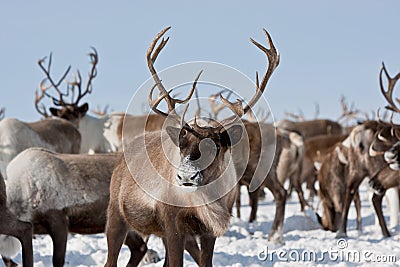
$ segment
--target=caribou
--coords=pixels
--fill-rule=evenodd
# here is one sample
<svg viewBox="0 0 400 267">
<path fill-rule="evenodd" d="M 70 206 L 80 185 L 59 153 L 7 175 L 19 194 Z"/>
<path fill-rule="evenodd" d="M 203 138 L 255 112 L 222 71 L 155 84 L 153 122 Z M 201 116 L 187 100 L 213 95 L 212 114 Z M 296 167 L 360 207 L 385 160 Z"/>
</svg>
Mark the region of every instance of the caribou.
<svg viewBox="0 0 400 267">
<path fill-rule="evenodd" d="M 303 158 L 304 150 L 303 138 L 298 133 L 276 129 L 273 125 L 263 122 L 268 118 L 269 113 L 262 115 L 256 117 L 251 110 L 247 114 L 247 120 L 242 119 L 248 137 L 245 142 L 241 142 L 238 146 L 249 146 L 249 156 L 248 161 L 243 161 L 243 155 L 240 153 L 232 155 L 235 163 L 235 168 L 237 173 L 243 173 L 239 179 L 236 203 L 236 216 L 240 218 L 241 199 L 240 190 L 241 186 L 246 186 L 248 192 L 251 211 L 249 218 L 250 223 L 256 220 L 257 214 L 259 197 L 265 186 L 269 189 L 273 195 L 276 203 L 276 209 L 274 223 L 274 228 L 281 229 L 284 218 L 284 213 L 287 193 L 283 186 L 284 181 L 288 178 L 298 181 L 298 177 L 301 172 L 301 162 Z M 219 94 L 214 94 L 209 97 L 210 104 L 214 118 L 216 118 L 220 111 L 226 107 L 225 105 L 216 103 L 216 99 Z M 294 186 L 298 193 L 302 210 L 308 205 L 303 195 L 301 185 L 294 182 Z M 270 146 L 276 146 L 274 156 L 266 159 L 265 155 L 270 155 L 266 150 L 270 149 Z M 277 234 L 276 242 L 283 242 L 281 234 Z M 258 181 L 260 185 L 255 188 L 251 185 L 252 181 Z M 269 165 L 271 161 L 271 169 L 265 170 Z M 260 169 L 260 165 L 266 167 Z"/>
<path fill-rule="evenodd" d="M 347 156 L 348 148 L 344 146 L 341 141 L 326 152 L 321 164 L 318 174 L 319 189 L 318 194 L 322 203 L 323 213 L 322 218 L 317 214 L 319 221 L 324 229 L 336 232 L 339 228 L 341 217 L 343 210 L 343 205 L 344 197 L 349 170 L 348 165 L 349 164 Z M 354 194 L 354 201 L 357 214 L 357 230 L 361 230 L 361 203 L 358 190 Z"/>
<path fill-rule="evenodd" d="M 22 152 L 10 162 L 7 168 L 7 208 L 20 220 L 25 221 L 16 223 L 16 219 L 0 222 L 7 222 L 9 229 L 5 234 L 13 234 L 23 241 L 23 258 L 24 266 L 32 266 L 32 224 L 34 234 L 49 234 L 53 243 L 53 266 L 64 266 L 68 233 L 90 234 L 103 233 L 105 228 L 111 176 L 115 166 L 121 157 L 123 153 L 112 153 L 91 155 L 83 154 L 59 154 L 43 148 L 29 148 Z M 125 244 L 131 249 L 131 256 L 128 266 L 137 266 L 147 249 L 146 243 L 134 232 L 129 232 L 126 237 Z M 4 240 L 0 247 L 6 243 L 10 243 L 10 240 Z M 11 217 L 7 212 L 6 216 Z M 2 194 L 2 204 L 4 199 Z"/>
<path fill-rule="evenodd" d="M 364 179 L 366 177 L 370 177 L 370 183 L 373 185 L 374 181 L 389 179 L 390 180 L 399 175 L 395 172 L 388 169 L 382 155 L 377 155 L 374 151 L 374 144 L 375 135 L 383 130 L 390 130 L 389 124 L 375 121 L 367 121 L 362 124 L 355 127 L 351 132 L 349 136 L 342 144 L 348 148 L 347 158 L 349 171 L 346 181 L 345 195 L 343 205 L 343 211 L 341 217 L 340 225 L 338 230 L 337 237 L 343 237 L 347 235 L 346 232 L 347 217 L 350 204 L 360 184 Z M 385 237 L 390 236 L 390 234 L 383 219 L 382 211 L 377 202 L 381 203 L 384 192 L 384 190 L 378 190 L 381 199 L 376 200 L 378 195 L 374 193 L 373 201 L 375 210 L 378 216 L 382 232 Z"/>
<path fill-rule="evenodd" d="M 0 171 L 4 178 L 7 179 L 6 172 L 6 168 L 9 162 L 17 155 L 24 150 L 31 147 L 43 147 L 61 153 L 79 153 L 81 138 L 80 134 L 74 125 L 67 121 L 62 119 L 47 119 L 28 123 L 12 118 L 5 118 L 0 121 Z"/>
<path fill-rule="evenodd" d="M 374 142 L 371 145 L 370 153 L 374 156 L 383 157 L 387 164 L 395 172 L 387 170 L 384 166 L 370 179 L 369 183 L 375 191 L 372 200 L 376 213 L 384 235 L 386 236 L 390 236 L 389 231 L 387 230 L 382 211 L 382 201 L 384 194 L 389 195 L 391 207 L 391 218 L 390 223 L 392 227 L 398 223 L 398 213 L 399 205 L 398 188 L 400 185 L 400 180 L 398 172 L 398 161 L 397 157 L 398 153 L 400 136 L 398 133 L 399 129 L 398 125 L 393 124 L 391 117 L 389 125 L 381 122 L 378 115 L 378 122 L 382 128 L 375 134 Z M 400 77 L 400 72 L 393 79 L 389 74 L 383 62 L 382 65 L 379 77 L 380 90 L 388 104 L 387 109 L 400 114 L 400 110 L 393 99 L 393 91 L 397 82 Z M 386 90 L 383 84 L 383 72 L 388 80 L 388 88 Z M 386 175 L 380 173 L 386 173 Z"/>
<path fill-rule="evenodd" d="M 156 49 L 158 42 L 171 27 L 167 27 L 154 38 L 147 52 L 147 62 L 155 83 L 149 94 L 149 103 L 152 110 L 162 116 L 170 118 L 175 123 L 160 131 L 146 133 L 135 138 L 126 148 L 125 159 L 119 162 L 113 174 L 110 189 L 111 193 L 108 211 L 108 218 L 106 231 L 108 247 L 108 256 L 105 266 L 116 266 L 120 247 L 128 229 L 132 228 L 142 234 L 155 234 L 163 238 L 166 249 L 165 266 L 183 266 L 183 250 L 188 236 L 200 236 L 201 250 L 197 263 L 201 266 L 212 266 L 213 251 L 216 238 L 224 234 L 229 225 L 231 211 L 236 195 L 235 185 L 237 181 L 235 170 L 231 159 L 236 146 L 244 133 L 243 125 L 238 124 L 240 117 L 249 111 L 263 93 L 269 79 L 279 63 L 279 55 L 272 42 L 270 35 L 264 30 L 271 49 L 266 48 L 251 38 L 252 42 L 266 54 L 269 62 L 268 68 L 260 84 L 256 79 L 256 93 L 244 108 L 241 102 L 232 103 L 220 95 L 221 99 L 236 115 L 217 122 L 217 126 L 204 122 L 199 125 L 196 120 L 186 123 L 184 118 L 185 112 L 178 116 L 175 107 L 177 103 L 184 104 L 191 98 L 201 73 L 196 78 L 190 93 L 186 99 L 182 100 L 171 97 L 163 85 L 154 67 L 154 63 L 169 39 L 162 39 Z M 168 113 L 158 109 L 158 105 L 164 98 L 168 107 Z M 160 97 L 152 101 L 152 93 L 156 86 L 160 92 Z M 156 200 L 163 196 L 166 202 Z M 163 148 L 164 153 L 160 153 L 160 144 Z M 178 122 L 180 127 L 173 126 Z"/>
<path fill-rule="evenodd" d="M 277 122 L 276 125 L 279 128 L 284 129 L 290 131 L 294 131 L 299 132 L 303 136 L 304 140 L 306 140 L 311 137 L 319 135 L 329 135 L 342 134 L 342 126 L 338 123 L 334 121 L 325 119 L 317 119 L 305 121 L 293 121 L 285 119 Z"/>
<path fill-rule="evenodd" d="M 258 207 L 258 199 L 261 191 L 265 186 L 270 190 L 274 197 L 276 203 L 275 216 L 272 228 L 274 236 L 271 233 L 269 238 L 276 242 L 283 242 L 282 234 L 285 208 L 287 193 L 282 184 L 278 179 L 277 170 L 278 164 L 281 158 L 280 156 L 284 146 L 283 136 L 276 133 L 276 129 L 272 125 L 264 123 L 256 123 L 244 122 L 247 135 L 247 139 L 241 141 L 239 148 L 243 151 L 248 144 L 250 153 L 241 153 L 233 154 L 233 159 L 235 163 L 235 168 L 238 175 L 239 182 L 237 186 L 236 211 L 237 216 L 240 218 L 240 209 L 241 205 L 240 190 L 241 186 L 246 186 L 249 196 L 249 203 L 251 207 L 249 222 L 256 220 Z M 276 146 L 275 153 L 271 156 L 268 150 L 271 146 L 275 146 L 276 141 Z M 258 180 L 258 187 L 252 188 L 251 183 Z M 271 170 L 264 170 L 268 165 L 267 163 L 272 161 Z M 248 160 L 243 159 L 248 155 Z M 289 145 L 284 148 L 288 149 Z"/>
</svg>

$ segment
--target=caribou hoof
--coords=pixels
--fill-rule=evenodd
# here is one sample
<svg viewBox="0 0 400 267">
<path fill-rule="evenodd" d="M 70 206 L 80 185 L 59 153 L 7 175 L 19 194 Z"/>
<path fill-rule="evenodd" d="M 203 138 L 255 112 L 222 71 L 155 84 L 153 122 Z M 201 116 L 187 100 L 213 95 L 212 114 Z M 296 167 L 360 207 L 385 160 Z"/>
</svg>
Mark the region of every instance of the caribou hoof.
<svg viewBox="0 0 400 267">
<path fill-rule="evenodd" d="M 268 241 L 269 241 L 275 244 L 284 244 L 283 233 L 283 231 L 281 227 L 277 230 L 271 233 L 270 234 L 268 237 Z"/>
<path fill-rule="evenodd" d="M 336 238 L 346 238 L 347 236 L 347 234 L 346 233 L 342 231 L 338 231 L 337 235 L 336 233 Z"/>
<path fill-rule="evenodd" d="M 148 249 L 144 257 L 144 262 L 147 264 L 152 263 L 156 263 L 160 261 L 161 260 L 158 254 L 155 250 L 149 249 Z"/>
</svg>

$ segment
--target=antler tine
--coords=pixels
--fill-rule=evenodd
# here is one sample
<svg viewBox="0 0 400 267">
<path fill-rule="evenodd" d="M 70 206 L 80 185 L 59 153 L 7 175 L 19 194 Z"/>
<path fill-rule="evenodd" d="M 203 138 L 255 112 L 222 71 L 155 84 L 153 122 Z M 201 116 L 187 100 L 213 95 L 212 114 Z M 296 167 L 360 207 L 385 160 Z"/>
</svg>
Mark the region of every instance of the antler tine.
<svg viewBox="0 0 400 267">
<path fill-rule="evenodd" d="M 258 122 L 265 122 L 267 120 L 271 113 L 270 111 L 266 112 L 265 111 L 265 110 L 260 108 L 257 113 L 256 117 L 258 118 Z M 254 116 L 253 112 L 249 112 L 246 114 L 252 114 L 249 116 Z M 255 119 L 254 120 L 255 122 Z"/>
<path fill-rule="evenodd" d="M 171 99 L 174 103 L 175 106 L 175 103 L 182 104 L 184 104 L 188 102 L 191 98 L 196 89 L 197 84 L 200 77 L 203 71 L 202 69 L 196 77 L 193 83 L 191 90 L 186 98 L 182 100 L 175 98 L 171 98 Z"/>
<path fill-rule="evenodd" d="M 42 94 L 41 92 L 40 96 L 37 90 L 35 92 L 35 99 L 34 104 L 35 102 L 35 108 L 39 113 L 40 114 L 45 118 L 46 118 L 50 117 L 46 110 L 45 106 L 42 103 L 40 107 L 39 108 L 39 103 L 43 98 L 45 94 L 43 93 L 46 91 L 41 90 Z"/>
<path fill-rule="evenodd" d="M 154 64 L 159 54 L 168 42 L 169 38 L 164 39 L 163 36 L 171 27 L 167 27 L 157 34 L 151 43 L 147 51 L 146 56 L 147 61 L 149 70 L 153 77 L 155 84 L 151 89 L 149 94 L 148 101 L 150 106 L 153 111 L 160 115 L 167 116 L 173 116 L 171 117 L 182 124 L 180 125 L 187 125 L 184 122 L 184 115 L 187 110 L 187 106 L 181 117 L 176 113 L 175 106 L 177 104 L 184 104 L 188 102 L 191 98 L 196 90 L 197 83 L 203 71 L 202 69 L 194 80 L 192 87 L 188 95 L 185 99 L 180 99 L 169 96 L 172 90 L 167 91 L 162 83 L 154 66 Z M 157 108 L 158 104 L 164 99 L 166 101 L 168 109 L 168 113 L 162 111 Z M 159 89 L 160 95 L 158 98 L 153 101 L 151 97 L 156 86 Z M 156 48 L 158 42 L 162 37 L 161 41 Z"/>
<path fill-rule="evenodd" d="M 265 89 L 269 79 L 274 71 L 279 65 L 280 57 L 279 53 L 274 45 L 271 37 L 264 27 L 263 31 L 267 39 L 270 49 L 268 49 L 250 37 L 250 41 L 262 51 L 266 54 L 269 62 L 268 68 L 259 86 L 259 80 L 257 71 L 256 73 L 256 92 L 252 99 L 251 99 L 243 109 L 243 114 L 247 113 L 250 108 L 256 103 L 261 96 Z"/>
<path fill-rule="evenodd" d="M 108 112 L 109 105 L 107 104 L 102 110 L 101 107 L 98 105 L 96 109 L 91 109 L 90 111 L 95 114 L 99 116 L 105 116 Z"/>
<path fill-rule="evenodd" d="M 383 123 L 381 118 L 380 115 L 380 108 L 378 108 L 375 115 L 376 119 L 376 120 L 379 124 Z"/>
<path fill-rule="evenodd" d="M 74 88 L 75 84 L 78 88 L 78 97 L 75 102 L 76 106 L 82 98 L 87 94 L 90 94 L 92 91 L 92 81 L 97 75 L 97 68 L 96 68 L 99 61 L 98 56 L 97 50 L 93 47 L 91 47 L 92 51 L 88 54 L 90 59 L 90 63 L 92 66 L 88 76 L 89 77 L 86 86 L 85 90 L 82 94 L 81 83 L 82 79 L 79 70 L 77 70 L 78 78 L 78 82 L 72 83 Z"/>
<path fill-rule="evenodd" d="M 360 112 L 359 110 L 355 109 L 355 106 L 354 101 L 351 105 L 349 109 L 347 102 L 346 104 L 346 99 L 344 95 L 342 95 L 340 101 L 340 102 L 342 113 L 338 118 L 337 121 L 341 121 L 343 118 L 345 122 L 346 122 L 353 118 L 356 118 L 357 116 Z"/>
<path fill-rule="evenodd" d="M 254 117 L 256 117 L 253 112 L 254 111 L 251 111 L 246 114 L 247 116 L 248 121 L 251 122 L 256 122 L 256 118 Z"/>
<path fill-rule="evenodd" d="M 160 78 L 159 77 L 157 72 L 154 67 L 154 63 L 162 49 L 164 48 L 167 43 L 169 39 L 169 38 L 165 39 L 163 38 L 155 50 L 155 47 L 157 43 L 171 27 L 167 27 L 157 34 L 156 36 L 151 43 L 146 54 L 146 57 L 148 65 L 149 70 L 152 75 L 156 85 L 157 86 L 159 90 L 161 95 L 165 95 L 165 99 L 167 103 L 169 113 L 173 111 L 175 107 L 175 103 L 172 101 L 170 96 L 165 94 L 167 91 L 163 85 Z"/>
<path fill-rule="evenodd" d="M 0 120 L 2 120 L 5 116 L 5 109 L 3 106 L 0 110 Z"/>
<path fill-rule="evenodd" d="M 238 119 L 248 112 L 255 104 L 259 99 L 263 93 L 270 78 L 272 74 L 279 64 L 280 58 L 279 52 L 277 50 L 274 45 L 271 37 L 267 31 L 263 29 L 264 34 L 266 37 L 270 48 L 268 49 L 250 37 L 250 41 L 262 51 L 264 52 L 268 59 L 269 64 L 267 70 L 262 79 L 261 84 L 259 82 L 258 72 L 256 72 L 256 82 L 255 80 L 256 88 L 256 92 L 243 109 L 242 100 L 238 99 L 237 98 L 237 102 L 233 103 L 224 98 L 221 94 L 219 95 L 222 102 L 236 114 L 224 120 L 220 123 L 221 127 L 225 127 L 238 121 Z"/>
<path fill-rule="evenodd" d="M 223 104 L 217 105 L 216 105 L 215 101 L 218 96 L 228 90 L 225 89 L 215 94 L 209 96 L 209 100 L 211 108 L 213 113 L 214 119 L 216 119 L 220 111 L 226 107 L 227 106 Z M 227 94 L 227 99 L 229 99 L 229 98 L 233 92 L 234 91 L 229 91 L 228 96 Z"/>
<path fill-rule="evenodd" d="M 393 78 L 391 78 L 387 71 L 384 63 L 382 61 L 382 67 L 380 71 L 379 78 L 380 88 L 382 93 L 386 100 L 389 104 L 386 108 L 395 112 L 400 113 L 400 110 L 396 105 L 393 100 L 393 93 L 394 87 L 396 83 L 400 77 L 400 73 L 399 73 Z M 384 88 L 382 78 L 382 73 L 384 72 L 388 80 L 388 87 L 387 92 Z M 396 100 L 399 104 L 400 101 L 397 97 Z"/>
<path fill-rule="evenodd" d="M 55 105 L 61 105 L 64 103 L 63 96 L 68 96 L 69 92 L 65 93 L 61 92 L 61 91 L 58 87 L 65 79 L 71 69 L 71 66 L 68 66 L 68 67 L 57 83 L 51 78 L 51 72 L 50 74 L 51 69 L 52 59 L 52 53 L 50 53 L 49 58 L 48 64 L 46 69 L 43 65 L 47 57 L 38 60 L 38 64 L 39 66 L 46 75 L 46 78 L 42 80 L 41 84 L 48 80 L 53 88 L 54 88 L 59 95 L 60 99 L 55 101 L 54 102 L 55 98 L 51 96 L 46 92 L 45 95 L 51 98 L 52 98 L 53 101 Z"/>
<path fill-rule="evenodd" d="M 320 113 L 320 107 L 318 103 L 315 103 L 315 108 L 314 119 L 317 119 Z"/>
<path fill-rule="evenodd" d="M 238 99 L 236 100 L 238 101 L 233 103 L 228 100 L 221 95 L 223 94 L 219 94 L 219 96 L 223 104 L 224 104 L 236 114 L 237 116 L 242 117 L 244 114 L 244 110 L 242 104 L 242 100 Z"/>
<path fill-rule="evenodd" d="M 172 92 L 172 89 L 168 91 L 167 90 L 164 94 L 160 93 L 160 95 L 157 99 L 153 100 L 152 97 L 154 89 L 159 85 L 155 84 L 154 84 L 150 90 L 148 97 L 148 103 L 151 109 L 156 113 L 163 116 L 168 116 L 168 114 L 158 109 L 157 108 L 157 107 L 162 100 L 171 92 Z"/>
<path fill-rule="evenodd" d="M 267 56 L 269 64 L 267 70 L 262 79 L 260 84 L 259 81 L 258 72 L 256 72 L 256 82 L 255 80 L 256 87 L 256 91 L 252 98 L 251 98 L 243 109 L 242 101 L 238 99 L 236 103 L 229 102 L 226 98 L 225 100 L 220 94 L 221 101 L 229 107 L 236 115 L 240 117 L 247 113 L 255 104 L 259 99 L 265 90 L 267 84 L 272 74 L 279 64 L 280 58 L 279 52 L 277 50 L 274 45 L 271 37 L 267 31 L 263 28 L 264 35 L 266 36 L 268 44 L 270 48 L 269 49 L 265 47 L 256 41 L 252 38 L 249 40 Z M 220 123 L 222 124 L 229 124 L 233 123 L 237 121 L 237 117 L 233 116 L 232 118 L 229 118 Z"/>
<path fill-rule="evenodd" d="M 305 119 L 304 115 L 301 110 L 300 110 L 299 114 L 297 114 L 290 112 L 285 112 L 285 115 L 294 119 L 298 121 L 305 121 Z"/>
</svg>

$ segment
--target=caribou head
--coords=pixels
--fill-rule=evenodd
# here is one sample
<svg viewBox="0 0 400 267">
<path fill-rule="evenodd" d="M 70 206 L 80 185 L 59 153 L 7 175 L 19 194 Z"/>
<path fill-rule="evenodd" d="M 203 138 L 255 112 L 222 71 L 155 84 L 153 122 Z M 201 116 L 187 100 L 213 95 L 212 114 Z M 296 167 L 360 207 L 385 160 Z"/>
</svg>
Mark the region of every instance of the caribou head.
<svg viewBox="0 0 400 267">
<path fill-rule="evenodd" d="M 383 155 L 385 160 L 393 170 L 400 170 L 400 159 L 399 161 L 400 145 L 399 141 L 400 139 L 400 126 L 393 123 L 393 112 L 389 123 L 384 122 L 380 119 L 378 110 L 377 118 L 377 122 L 381 128 L 376 132 L 374 140 L 370 147 L 370 153 L 372 156 Z M 400 108 L 396 105 L 400 102 L 399 98 L 393 99 L 393 91 L 395 87 L 396 83 L 400 78 L 400 72 L 393 78 L 389 75 L 384 63 L 382 63 L 382 67 L 380 71 L 379 78 L 380 89 L 382 94 L 386 100 L 388 104 L 386 107 L 386 109 L 396 113 L 400 113 Z M 385 89 L 382 75 L 385 74 L 388 82 L 386 86 L 389 88 Z"/>
<path fill-rule="evenodd" d="M 151 108 L 154 112 L 162 116 L 168 117 L 180 125 L 179 127 L 173 126 L 167 126 L 166 131 L 169 137 L 172 141 L 179 149 L 181 157 L 177 173 L 175 178 L 177 185 L 186 187 L 195 188 L 209 183 L 211 178 L 217 176 L 220 171 L 220 163 L 225 161 L 224 157 L 228 149 L 237 143 L 241 139 L 243 131 L 243 126 L 239 124 L 240 118 L 250 110 L 261 96 L 271 75 L 279 63 L 279 54 L 275 48 L 267 31 L 264 31 L 271 49 L 266 48 L 252 39 L 250 40 L 267 55 L 269 62 L 268 68 L 260 84 L 258 78 L 258 74 L 256 74 L 256 92 L 250 101 L 243 107 L 242 101 L 238 99 L 234 104 L 220 94 L 218 94 L 223 104 L 233 111 L 234 115 L 221 121 L 211 120 L 209 123 L 202 120 L 200 124 L 196 118 L 190 122 L 186 122 L 184 118 L 188 105 L 180 116 L 175 109 L 176 104 L 186 104 L 190 99 L 195 91 L 197 83 L 202 71 L 196 77 L 189 94 L 184 100 L 170 97 L 171 90 L 167 91 L 161 81 L 157 72 L 154 67 L 154 63 L 162 49 L 167 43 L 169 38 L 163 39 L 163 35 L 171 28 L 169 27 L 161 31 L 155 38 L 151 44 L 147 52 L 147 61 L 149 69 L 153 77 L 155 84 L 150 91 L 148 101 Z M 164 112 L 157 108 L 159 104 L 164 99 L 168 107 L 168 112 Z M 153 91 L 157 86 L 159 93 L 158 98 L 152 99 Z M 156 49 L 156 44 L 162 38 L 162 39 Z"/>
</svg>

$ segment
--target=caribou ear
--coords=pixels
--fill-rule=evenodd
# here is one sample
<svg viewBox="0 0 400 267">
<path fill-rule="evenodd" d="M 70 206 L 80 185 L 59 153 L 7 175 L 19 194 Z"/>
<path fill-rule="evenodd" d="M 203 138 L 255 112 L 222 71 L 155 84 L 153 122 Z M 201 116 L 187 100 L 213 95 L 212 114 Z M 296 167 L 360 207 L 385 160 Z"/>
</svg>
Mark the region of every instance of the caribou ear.
<svg viewBox="0 0 400 267">
<path fill-rule="evenodd" d="M 179 138 L 181 129 L 179 128 L 174 127 L 170 126 L 167 126 L 166 129 L 167 133 L 174 144 L 179 147 Z M 182 131 L 185 131 L 183 128 Z"/>
<path fill-rule="evenodd" d="M 222 145 L 228 146 L 232 146 L 238 143 L 240 140 L 242 136 L 243 132 L 243 127 L 240 125 L 235 125 L 220 133 L 220 137 Z"/>
<path fill-rule="evenodd" d="M 79 107 L 78 108 L 79 113 L 82 117 L 83 116 L 87 113 L 89 107 L 88 103 L 85 103 Z"/>
<path fill-rule="evenodd" d="M 62 110 L 58 109 L 52 107 L 48 109 L 50 110 L 50 112 L 53 116 L 60 117 L 61 117 L 61 111 Z"/>
</svg>

